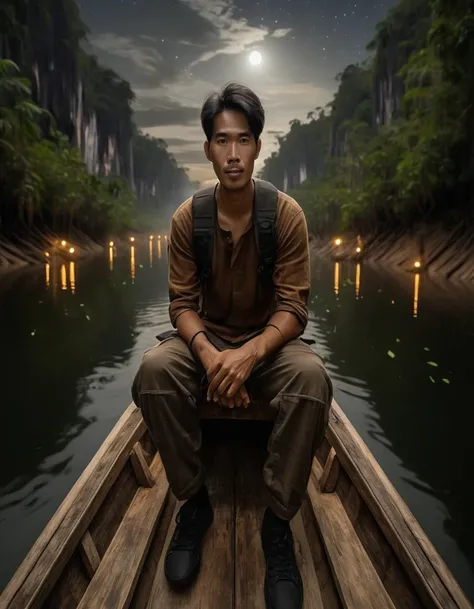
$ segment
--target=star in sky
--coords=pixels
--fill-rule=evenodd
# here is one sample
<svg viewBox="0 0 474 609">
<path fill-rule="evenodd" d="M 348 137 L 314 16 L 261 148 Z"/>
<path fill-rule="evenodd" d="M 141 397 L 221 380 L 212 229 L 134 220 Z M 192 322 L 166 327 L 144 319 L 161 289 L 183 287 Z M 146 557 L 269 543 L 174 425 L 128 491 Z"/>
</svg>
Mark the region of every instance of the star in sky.
<svg viewBox="0 0 474 609">
<path fill-rule="evenodd" d="M 206 94 L 233 79 L 249 86 L 261 97 L 266 113 L 262 153 L 256 169 L 277 146 L 275 136 L 287 132 L 291 119 L 305 120 L 308 112 L 331 101 L 337 87 L 336 76 L 349 64 L 363 61 L 367 56 L 366 45 L 373 38 L 376 24 L 397 1 L 378 3 L 372 0 L 167 0 L 80 0 L 81 13 L 90 30 L 89 47 L 104 64 L 114 69 L 131 83 L 137 97 L 134 109 L 136 123 L 143 131 L 166 140 L 177 160 L 189 169 L 190 178 L 202 181 L 213 177 L 213 171 L 203 154 L 203 135 L 199 120 L 199 111 Z M 248 59 L 252 51 L 257 51 L 263 56 L 260 64 L 252 65 Z"/>
</svg>

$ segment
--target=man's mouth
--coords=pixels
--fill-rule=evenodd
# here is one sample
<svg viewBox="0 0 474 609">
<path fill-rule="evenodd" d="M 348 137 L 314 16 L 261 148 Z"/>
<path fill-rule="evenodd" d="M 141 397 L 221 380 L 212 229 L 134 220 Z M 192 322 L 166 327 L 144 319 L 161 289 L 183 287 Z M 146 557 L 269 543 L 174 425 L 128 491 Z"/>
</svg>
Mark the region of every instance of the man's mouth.
<svg viewBox="0 0 474 609">
<path fill-rule="evenodd" d="M 230 170 L 225 170 L 225 173 L 230 174 L 239 174 L 243 172 L 243 170 L 241 169 L 228 169 Z"/>
</svg>

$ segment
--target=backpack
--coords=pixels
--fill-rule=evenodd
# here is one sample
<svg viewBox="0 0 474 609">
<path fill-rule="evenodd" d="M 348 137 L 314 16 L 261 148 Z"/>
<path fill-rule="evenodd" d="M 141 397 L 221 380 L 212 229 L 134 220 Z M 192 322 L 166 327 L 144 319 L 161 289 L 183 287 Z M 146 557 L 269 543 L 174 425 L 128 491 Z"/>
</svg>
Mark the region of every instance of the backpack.
<svg viewBox="0 0 474 609">
<path fill-rule="evenodd" d="M 255 188 L 254 197 L 254 232 L 259 260 L 257 271 L 262 281 L 272 281 L 277 248 L 276 237 L 276 212 L 278 196 L 278 189 L 267 181 L 254 179 Z M 194 195 L 192 201 L 193 231 L 193 244 L 198 273 L 203 286 L 212 276 L 212 263 L 217 206 L 215 200 L 215 192 L 216 186 L 211 186 L 198 191 Z"/>
</svg>

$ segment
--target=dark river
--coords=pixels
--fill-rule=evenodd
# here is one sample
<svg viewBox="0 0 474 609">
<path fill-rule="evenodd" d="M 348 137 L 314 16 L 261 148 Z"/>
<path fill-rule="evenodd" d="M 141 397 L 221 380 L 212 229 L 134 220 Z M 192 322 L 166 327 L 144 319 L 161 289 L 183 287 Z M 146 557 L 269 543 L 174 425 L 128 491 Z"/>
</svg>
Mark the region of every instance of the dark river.
<svg viewBox="0 0 474 609">
<path fill-rule="evenodd" d="M 130 402 L 130 386 L 144 350 L 154 343 L 156 333 L 169 327 L 167 283 L 166 248 L 156 242 L 139 244 L 110 261 L 107 253 L 93 261 L 11 273 L 0 278 L 1 394 L 0 490 L 0 589 L 4 587 L 53 513 Z M 394 275 L 381 268 L 314 260 L 311 311 L 306 335 L 317 339 L 316 350 L 322 354 L 335 384 L 335 396 L 470 598 L 474 601 L 474 402 L 473 397 L 474 293 L 452 284 L 433 284 L 426 276 Z"/>
</svg>

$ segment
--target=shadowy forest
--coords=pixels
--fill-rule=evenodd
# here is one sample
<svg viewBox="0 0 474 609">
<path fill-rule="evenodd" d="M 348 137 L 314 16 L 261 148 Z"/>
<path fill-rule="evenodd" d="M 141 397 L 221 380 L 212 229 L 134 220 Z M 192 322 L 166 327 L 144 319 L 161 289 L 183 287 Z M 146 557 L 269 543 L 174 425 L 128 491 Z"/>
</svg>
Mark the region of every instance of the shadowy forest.
<svg viewBox="0 0 474 609">
<path fill-rule="evenodd" d="M 96 57 L 85 52 L 83 48 L 88 33 L 75 0 L 3 0 L 0 4 L 0 233 L 7 235 L 24 234 L 33 229 L 48 229 L 67 235 L 74 229 L 98 239 L 108 234 L 118 234 L 127 228 L 145 226 L 157 211 L 169 213 L 196 188 L 168 150 L 165 142 L 140 133 L 133 122 L 132 106 L 134 95 L 129 84 L 110 69 L 101 66 Z"/>
<path fill-rule="evenodd" d="M 472 224 L 474 213 L 474 0 L 401 0 L 377 26 L 373 40 L 368 45 L 370 58 L 361 65 L 349 65 L 337 78 L 339 85 L 333 100 L 324 108 L 319 107 L 308 113 L 307 122 L 292 120 L 289 132 L 278 139 L 279 150 L 267 159 L 260 176 L 292 194 L 304 208 L 312 232 L 321 236 L 343 230 L 364 234 L 401 230 L 418 225 L 438 224 L 448 229 L 463 222 Z"/>
</svg>

